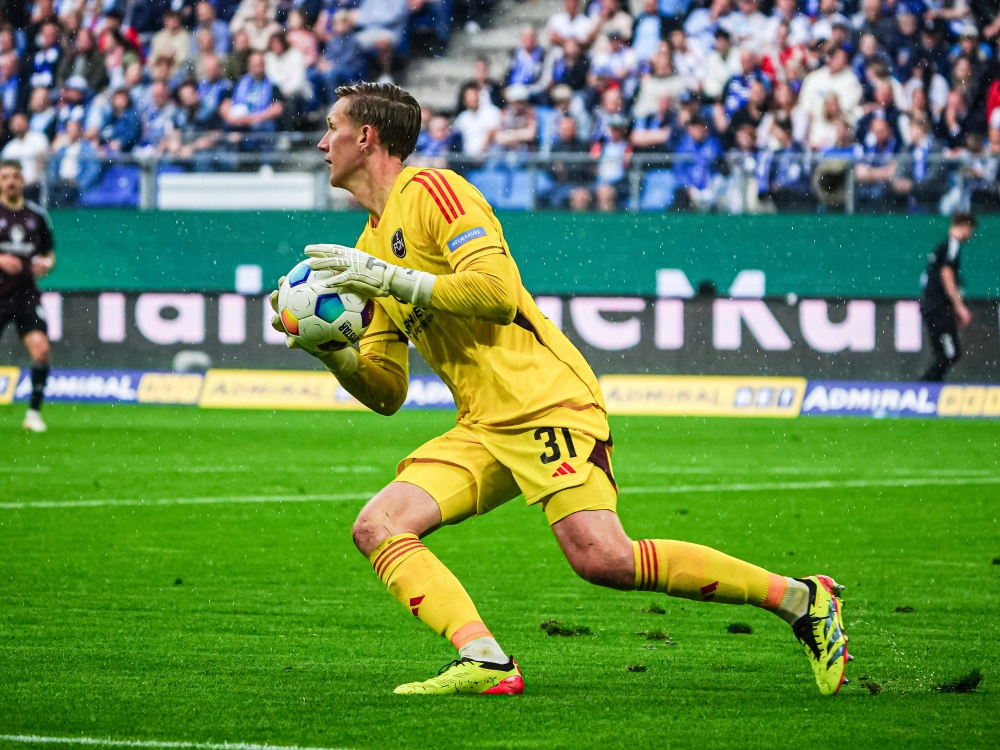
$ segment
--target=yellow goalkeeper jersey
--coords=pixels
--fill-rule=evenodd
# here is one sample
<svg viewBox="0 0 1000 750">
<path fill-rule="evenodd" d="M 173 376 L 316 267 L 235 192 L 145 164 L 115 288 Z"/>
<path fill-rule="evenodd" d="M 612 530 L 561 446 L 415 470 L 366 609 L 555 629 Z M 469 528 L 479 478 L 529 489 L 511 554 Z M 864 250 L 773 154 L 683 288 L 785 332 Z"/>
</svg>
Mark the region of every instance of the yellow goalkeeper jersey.
<svg viewBox="0 0 1000 750">
<path fill-rule="evenodd" d="M 477 318 L 462 317 L 436 310 L 419 309 L 390 297 L 378 299 L 375 318 L 361 345 L 399 334 L 407 338 L 451 391 L 458 407 L 459 421 L 497 427 L 522 425 L 544 420 L 546 414 L 560 407 L 587 414 L 586 424 L 593 424 L 593 409 L 607 412 L 596 377 L 579 350 L 543 315 L 521 283 L 515 265 L 517 313 L 513 324 L 505 326 Z M 466 263 L 482 254 L 501 254 L 514 264 L 500 224 L 488 203 L 475 187 L 451 170 L 405 168 L 399 175 L 380 220 L 370 219 L 356 247 L 387 262 L 440 276 L 461 271 Z"/>
</svg>

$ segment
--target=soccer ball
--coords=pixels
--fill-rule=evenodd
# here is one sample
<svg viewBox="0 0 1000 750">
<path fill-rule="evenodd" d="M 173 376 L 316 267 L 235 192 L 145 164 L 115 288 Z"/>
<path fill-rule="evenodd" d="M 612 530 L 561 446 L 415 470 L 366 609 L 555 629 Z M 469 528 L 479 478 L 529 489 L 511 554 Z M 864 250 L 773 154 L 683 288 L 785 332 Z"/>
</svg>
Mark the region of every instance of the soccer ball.
<svg viewBox="0 0 1000 750">
<path fill-rule="evenodd" d="M 337 292 L 322 286 L 318 282 L 327 281 L 335 272 L 325 270 L 315 271 L 310 268 L 307 261 L 302 261 L 291 270 L 279 288 L 278 301 L 278 313 L 283 326 L 288 333 L 306 347 L 332 351 L 358 342 L 371 323 L 374 311 L 374 302 L 352 293 Z"/>
</svg>

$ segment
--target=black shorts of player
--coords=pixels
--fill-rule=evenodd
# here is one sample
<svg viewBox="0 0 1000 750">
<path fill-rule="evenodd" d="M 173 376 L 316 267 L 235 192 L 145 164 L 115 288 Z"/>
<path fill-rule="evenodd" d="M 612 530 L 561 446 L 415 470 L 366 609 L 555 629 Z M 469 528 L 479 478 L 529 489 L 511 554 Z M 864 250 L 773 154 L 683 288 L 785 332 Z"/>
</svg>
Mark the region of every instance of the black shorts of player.
<svg viewBox="0 0 1000 750">
<path fill-rule="evenodd" d="M 34 295 L 17 294 L 11 297 L 0 297 L 0 334 L 12 320 L 17 328 L 19 336 L 23 338 L 28 332 L 39 331 L 47 335 L 48 331 L 39 298 Z"/>
<path fill-rule="evenodd" d="M 957 349 L 958 335 L 958 328 L 954 310 L 950 307 L 938 307 L 922 310 L 923 318 L 935 352 L 946 348 L 944 342 L 950 340 Z M 945 336 L 950 337 L 945 340 Z"/>
</svg>

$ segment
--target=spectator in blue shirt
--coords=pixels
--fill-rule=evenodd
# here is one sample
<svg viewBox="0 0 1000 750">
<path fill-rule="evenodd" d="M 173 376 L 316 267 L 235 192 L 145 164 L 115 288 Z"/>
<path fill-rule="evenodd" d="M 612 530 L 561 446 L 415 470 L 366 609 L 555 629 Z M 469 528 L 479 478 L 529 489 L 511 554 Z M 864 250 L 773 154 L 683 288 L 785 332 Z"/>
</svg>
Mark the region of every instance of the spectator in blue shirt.
<svg viewBox="0 0 1000 750">
<path fill-rule="evenodd" d="M 327 42 L 323 55 L 317 66 L 326 86 L 326 102 L 333 103 L 336 99 L 335 91 L 337 87 L 363 80 L 366 66 L 366 60 L 354 30 L 350 12 L 346 10 L 341 10 L 334 13 L 331 34 Z"/>
<path fill-rule="evenodd" d="M 177 108 L 172 100 L 170 91 L 165 81 L 155 81 L 150 88 L 150 98 L 149 105 L 141 115 L 143 128 L 141 140 L 141 146 L 153 150 L 160 150 L 160 146 L 174 130 L 176 126 Z"/>
<path fill-rule="evenodd" d="M 50 204 L 57 207 L 75 205 L 81 193 L 92 187 L 100 177 L 101 169 L 98 152 L 92 143 L 82 137 L 82 124 L 75 120 L 68 123 L 64 134 L 53 144 L 54 152 L 49 165 L 51 183 L 50 192 Z"/>
<path fill-rule="evenodd" d="M 199 107 L 197 120 L 202 127 L 213 129 L 222 127 L 222 120 L 220 110 L 222 102 L 231 97 L 234 87 L 234 82 L 222 77 L 220 60 L 213 56 L 206 56 L 203 61 L 204 77 L 197 82 L 197 91 L 199 103 Z"/>
<path fill-rule="evenodd" d="M 197 52 L 195 39 L 198 31 L 205 30 L 210 31 L 214 40 L 214 50 L 217 55 L 224 55 L 229 52 L 230 40 L 230 33 L 229 26 L 225 21 L 218 19 L 216 10 L 208 0 L 199 0 L 195 7 L 196 24 L 191 35 L 192 41 L 192 57 Z"/>
<path fill-rule="evenodd" d="M 678 145 L 676 152 L 678 161 L 675 171 L 678 187 L 677 207 L 693 206 L 703 210 L 715 207 L 725 188 L 725 182 L 718 170 L 723 156 L 722 145 L 716 137 L 710 134 L 708 123 L 701 115 L 694 115 L 687 124 L 687 132 Z"/>
<path fill-rule="evenodd" d="M 506 76 L 506 86 L 521 85 L 530 87 L 540 78 L 542 71 L 543 56 L 544 52 L 537 42 L 537 33 L 531 25 L 522 27 L 520 34 L 520 44 L 513 52 Z"/>
<path fill-rule="evenodd" d="M 758 193 L 761 198 L 770 198 L 779 211 L 800 209 L 814 206 L 815 202 L 809 195 L 811 187 L 809 177 L 809 172 L 804 148 L 793 140 L 792 123 L 788 116 L 774 119 L 770 132 L 771 137 L 778 147 L 774 150 L 762 150 L 758 155 L 756 166 Z"/>
<path fill-rule="evenodd" d="M 231 98 L 223 101 L 220 107 L 220 112 L 228 128 L 233 131 L 268 132 L 275 132 L 285 109 L 278 88 L 269 81 L 265 74 L 264 53 L 254 52 L 248 57 L 248 72 L 237 84 Z"/>
<path fill-rule="evenodd" d="M 30 94 L 30 90 L 26 82 L 22 80 L 18 68 L 18 59 L 15 53 L 9 53 L 0 57 L 0 112 L 4 121 L 8 121 L 15 113 L 25 109 Z"/>
<path fill-rule="evenodd" d="M 855 175 L 858 210 L 877 210 L 887 208 L 886 201 L 892 197 L 890 186 L 896 175 L 897 163 L 896 153 L 899 145 L 889 122 L 883 117 L 876 116 L 870 123 L 869 131 L 859 149 L 855 169 Z"/>
<path fill-rule="evenodd" d="M 32 65 L 30 81 L 32 87 L 43 87 L 48 88 L 54 85 L 56 72 L 62 58 L 62 51 L 59 45 L 59 27 L 53 22 L 45 22 L 39 32 L 40 44 L 32 59 Z"/>
<path fill-rule="evenodd" d="M 756 53 L 749 49 L 743 49 L 740 56 L 741 72 L 730 78 L 723 92 L 723 102 L 726 114 L 729 118 L 749 101 L 752 82 L 758 81 L 768 87 L 767 81 L 760 68 Z"/>
<path fill-rule="evenodd" d="M 142 124 L 138 113 L 127 90 L 119 89 L 112 96 L 112 105 L 108 119 L 100 130 L 100 141 L 110 153 L 129 153 L 138 141 L 141 133 Z"/>
<path fill-rule="evenodd" d="M 461 146 L 460 139 L 451 129 L 448 119 L 442 116 L 433 116 L 430 121 L 426 130 L 422 131 L 418 137 L 413 163 L 418 166 L 447 167 L 447 157 L 451 154 L 460 151 Z"/>
<path fill-rule="evenodd" d="M 635 20 L 631 44 L 639 61 L 644 62 L 648 61 L 658 50 L 661 42 L 665 40 L 670 29 L 674 28 L 674 24 L 668 24 L 666 17 L 660 14 L 657 0 L 643 0 L 641 11 Z"/>
</svg>

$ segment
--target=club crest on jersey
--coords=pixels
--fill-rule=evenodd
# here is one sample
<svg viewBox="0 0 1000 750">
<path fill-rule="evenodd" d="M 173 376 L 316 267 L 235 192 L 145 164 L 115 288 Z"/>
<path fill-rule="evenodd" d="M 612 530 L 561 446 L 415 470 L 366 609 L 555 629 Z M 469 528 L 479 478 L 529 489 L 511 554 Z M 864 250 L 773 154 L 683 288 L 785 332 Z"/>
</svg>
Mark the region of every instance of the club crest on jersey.
<svg viewBox="0 0 1000 750">
<path fill-rule="evenodd" d="M 397 229 L 392 236 L 391 241 L 391 248 L 394 255 L 399 258 L 403 258 L 406 254 L 406 250 L 401 229 Z"/>
</svg>

